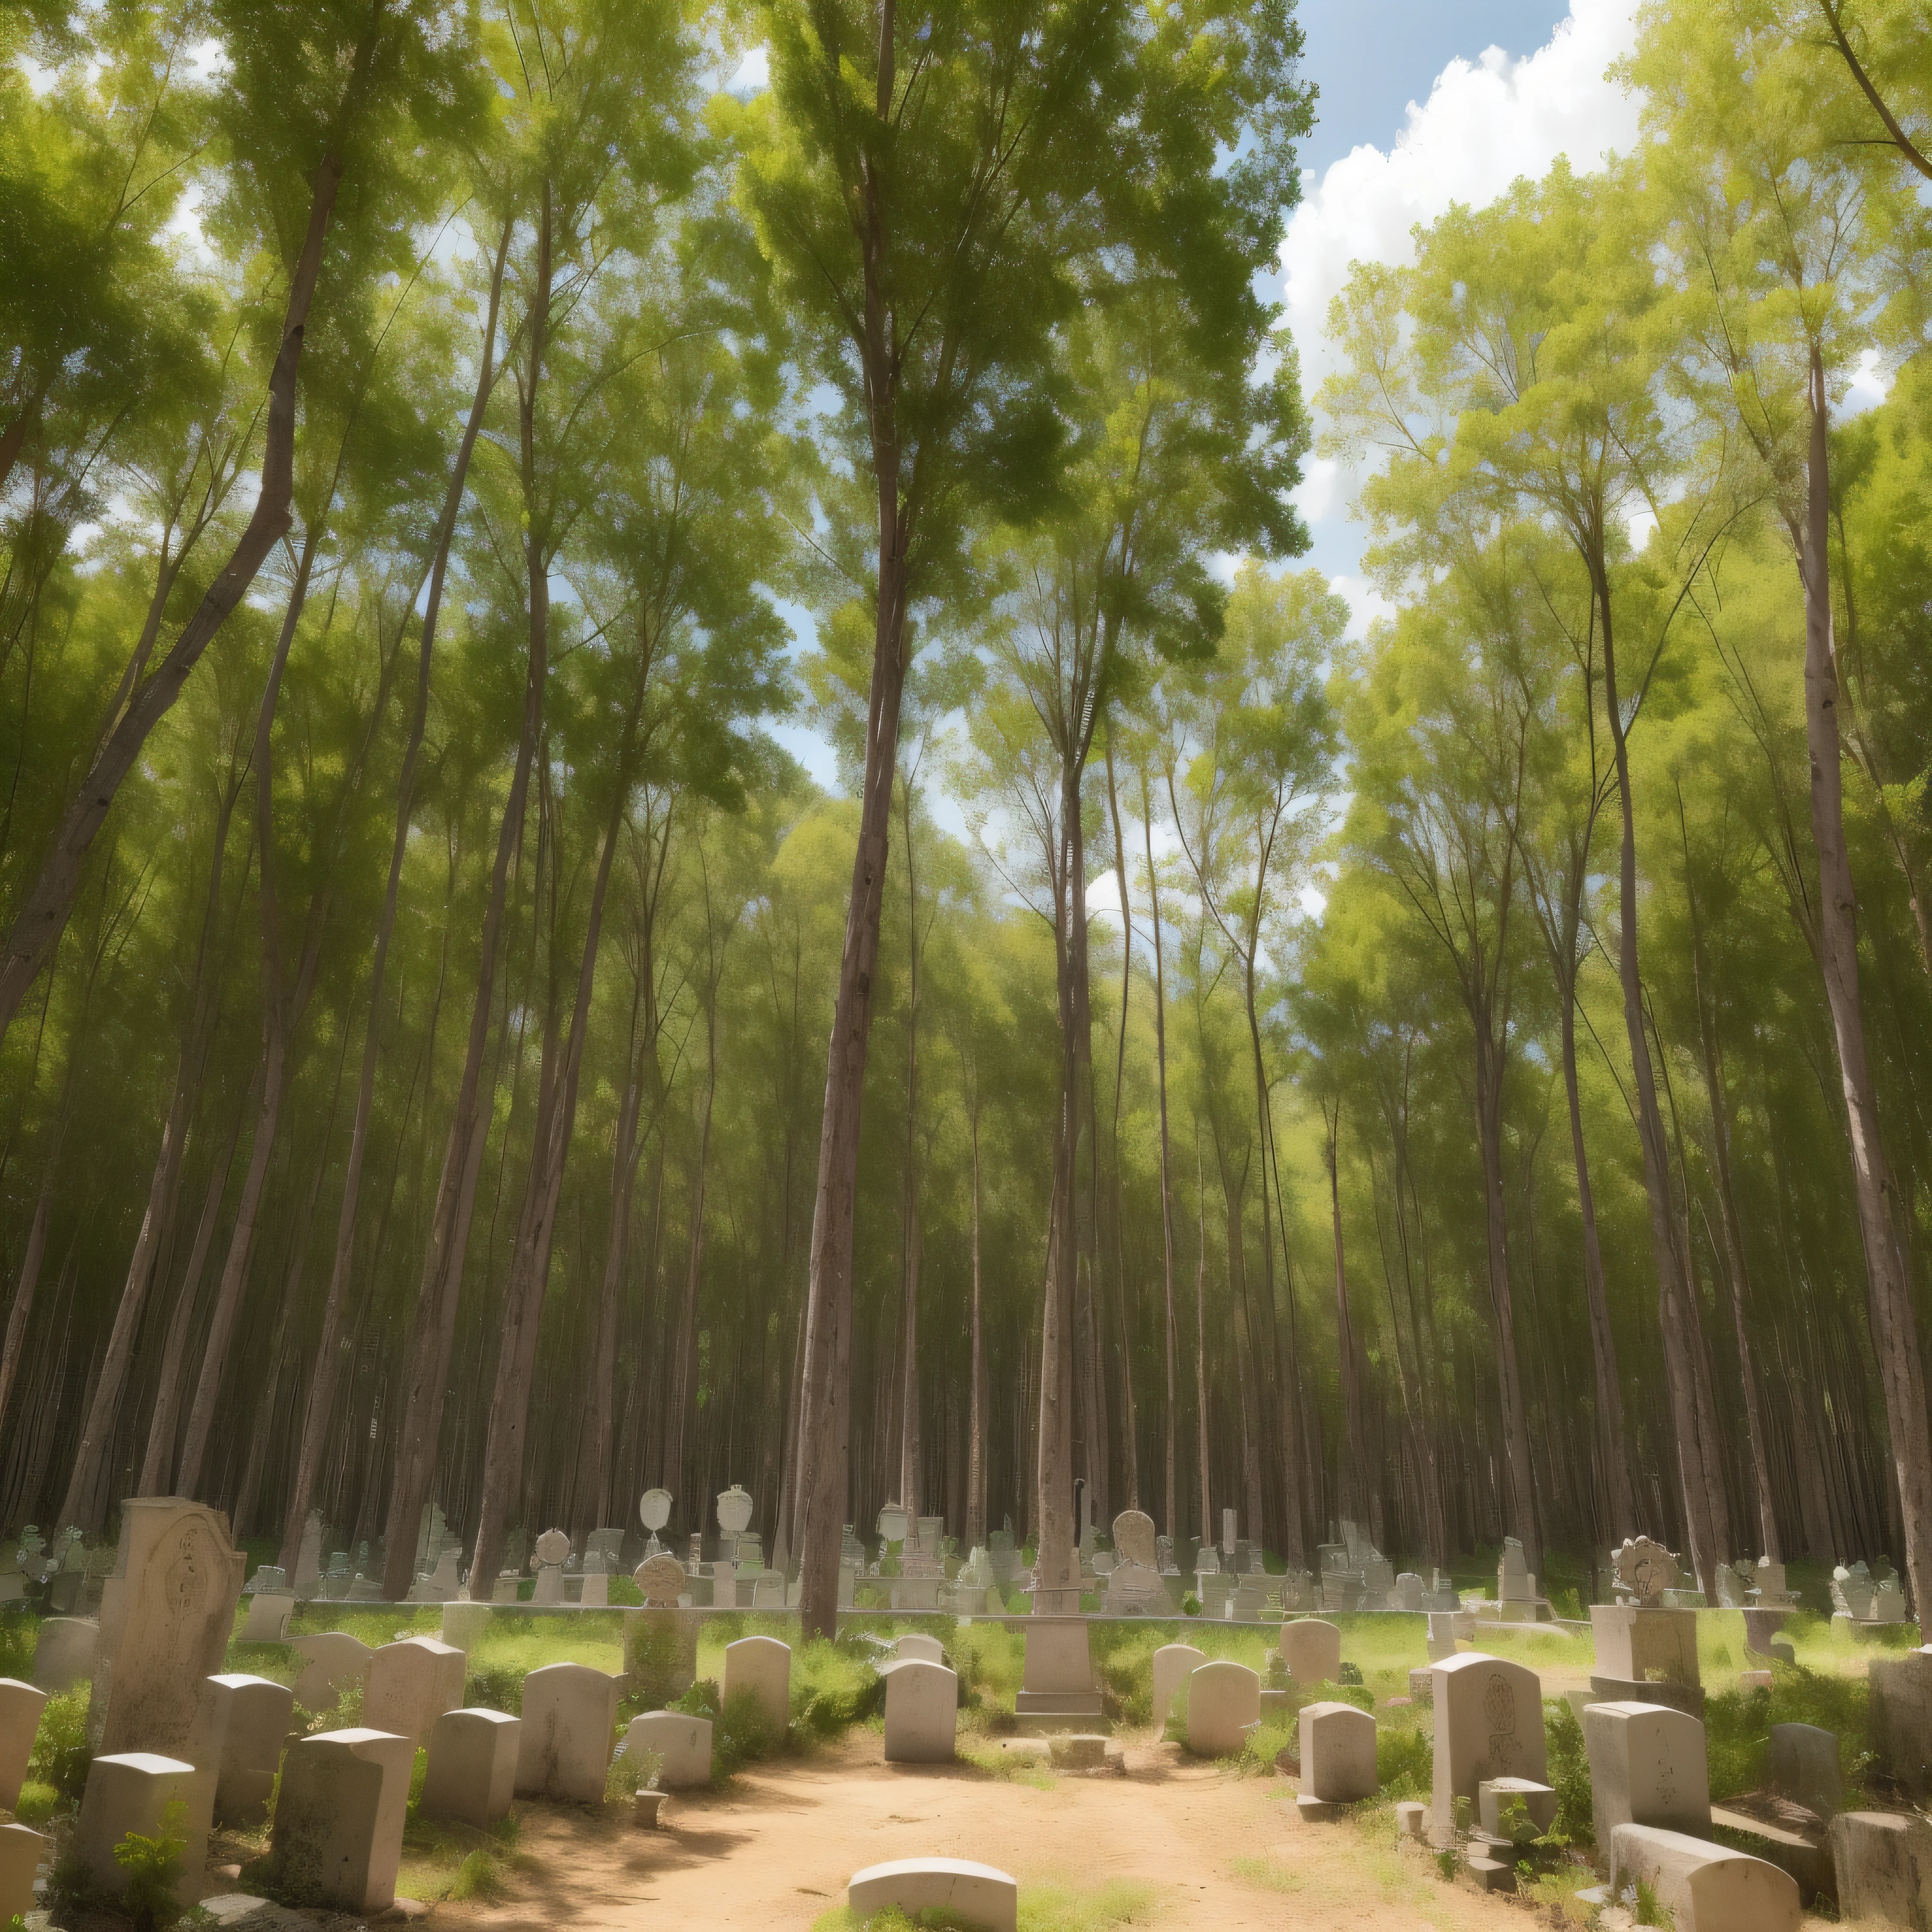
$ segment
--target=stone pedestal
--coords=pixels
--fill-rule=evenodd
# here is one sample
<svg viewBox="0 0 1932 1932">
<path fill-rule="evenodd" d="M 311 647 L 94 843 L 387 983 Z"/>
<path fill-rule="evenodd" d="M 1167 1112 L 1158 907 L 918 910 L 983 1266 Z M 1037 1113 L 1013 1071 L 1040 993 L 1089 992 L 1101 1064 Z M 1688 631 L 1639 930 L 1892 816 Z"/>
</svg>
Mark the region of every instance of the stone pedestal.
<svg viewBox="0 0 1932 1932">
<path fill-rule="evenodd" d="M 1694 1610 L 1600 1604 L 1592 1606 L 1591 1614 L 1596 1654 L 1595 1672 L 1606 1680 L 1641 1683 L 1655 1681 L 1695 1688 L 1701 1682 L 1696 1643 L 1696 1619 Z"/>
<path fill-rule="evenodd" d="M 1100 1694 L 1094 1686 L 1088 1625 L 1084 1618 L 1036 1616 L 1027 1619 L 1023 1684 L 1016 1694 L 1016 1712 L 1021 1731 L 1103 1732 L 1106 1729 Z"/>
<path fill-rule="evenodd" d="M 291 1900 L 358 1914 L 385 1912 L 393 1903 L 414 1754 L 411 1740 L 363 1728 L 352 1728 L 305 1737 L 287 1751 L 276 1807 L 271 1860 L 277 1894 Z"/>
<path fill-rule="evenodd" d="M 1702 1724 L 1705 1704 L 1705 1694 L 1700 1686 L 1656 1680 L 1636 1681 L 1594 1676 L 1591 1678 L 1591 1695 L 1594 1700 L 1606 1702 L 1640 1702 L 1655 1704 L 1678 1710 Z"/>
<path fill-rule="evenodd" d="M 426 1778 L 420 1806 L 424 1816 L 452 1820 L 484 1831 L 507 1815 L 513 1798 L 522 1724 L 518 1718 L 488 1709 L 466 1708 L 446 1712 L 436 1717 L 428 1732 Z"/>
<path fill-rule="evenodd" d="M 1838 1910 L 1844 1921 L 1910 1928 L 1926 1924 L 1928 1904 L 1932 1904 L 1932 1827 L 1916 1815 L 1847 1811 L 1832 1819 L 1828 1839 L 1837 1877 Z"/>
</svg>

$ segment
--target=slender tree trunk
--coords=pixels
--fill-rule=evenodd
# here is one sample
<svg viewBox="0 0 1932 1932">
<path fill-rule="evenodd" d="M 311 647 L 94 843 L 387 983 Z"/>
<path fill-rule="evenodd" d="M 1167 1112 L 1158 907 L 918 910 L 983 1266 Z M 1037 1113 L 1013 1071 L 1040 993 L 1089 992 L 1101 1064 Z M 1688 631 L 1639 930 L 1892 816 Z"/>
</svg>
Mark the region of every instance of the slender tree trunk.
<svg viewBox="0 0 1932 1932">
<path fill-rule="evenodd" d="M 173 704 L 208 644 L 246 594 L 265 561 L 290 526 L 298 380 L 303 343 L 344 170 L 344 151 L 339 145 L 325 154 L 312 176 L 307 230 L 292 275 L 278 352 L 267 388 L 267 427 L 257 501 L 239 541 L 160 666 L 137 686 L 70 806 L 0 953 L 0 1039 L 64 925 L 79 887 L 85 860 L 122 781 L 136 760 L 148 735 Z M 354 58 L 337 125 L 345 134 L 354 126 L 376 56 L 381 10 L 376 8 Z"/>
<path fill-rule="evenodd" d="M 1904 1539 L 1904 1566 L 1915 1610 L 1922 1615 L 1932 1601 L 1932 1438 L 1915 1306 L 1910 1210 L 1887 1160 L 1867 1053 L 1857 950 L 1857 901 L 1844 832 L 1838 676 L 1828 574 L 1828 397 L 1821 357 L 1814 346 L 1810 362 L 1808 514 L 1801 558 L 1806 609 L 1805 700 L 1813 835 L 1820 867 L 1820 955 L 1846 1107 L 1859 1222 L 1867 1267 L 1869 1316 L 1885 1402 Z"/>
<path fill-rule="evenodd" d="M 1120 1152 L 1120 1133 L 1132 965 L 1132 916 L 1122 821 L 1118 803 L 1111 733 L 1105 745 L 1108 806 L 1112 827 L 1117 884 L 1120 896 L 1123 926 L 1123 953 L 1120 1010 L 1118 1038 L 1112 1142 L 1114 1271 L 1120 1339 L 1124 1407 L 1123 1431 L 1128 1507 L 1140 1510 L 1138 1424 L 1132 1362 L 1132 1337 L 1128 1317 L 1128 1288 L 1124 1254 L 1124 1214 Z"/>
<path fill-rule="evenodd" d="M 1196 1397 L 1198 1470 L 1201 1516 L 1201 1540 L 1204 1544 L 1214 1541 L 1210 1454 L 1210 1434 L 1207 1394 L 1204 1306 L 1207 1284 L 1207 1232 L 1204 1207 L 1204 1173 L 1196 1122 L 1197 1197 L 1200 1246 L 1196 1286 Z"/>
<path fill-rule="evenodd" d="M 1337 1348 L 1344 1412 L 1344 1479 L 1338 1488 L 1337 1507 L 1345 1519 L 1361 1522 L 1370 1475 L 1360 1374 L 1360 1357 L 1354 1340 L 1347 1281 L 1344 1234 L 1340 1202 L 1339 1174 L 1340 1100 L 1339 1096 L 1324 1103 L 1325 1164 L 1329 1174 L 1337 1325 Z"/>
<path fill-rule="evenodd" d="M 1142 775 L 1142 799 L 1156 969 L 1156 1027 L 1163 1265 L 1166 1397 L 1164 1514 L 1166 1534 L 1173 1540 L 1184 1534 L 1178 1517 L 1177 1456 L 1178 1390 L 1177 1388 L 1178 1328 L 1174 1285 L 1174 1239 L 1165 1033 L 1164 952 L 1157 876 L 1151 844 L 1150 796 L 1144 770 Z"/>
<path fill-rule="evenodd" d="M 910 1533 L 916 1534 L 922 1493 L 922 1448 L 918 1332 L 920 1239 L 917 1160 L 919 980 L 920 956 L 919 910 L 912 820 L 913 789 L 910 776 L 903 790 L 903 824 L 908 884 L 908 988 L 906 1117 L 903 1180 L 901 1334 L 902 1361 L 898 1485 L 902 1504 L 910 1520 Z"/>
<path fill-rule="evenodd" d="M 437 1190 L 431 1229 L 412 1324 L 385 1525 L 386 1600 L 401 1600 L 410 1587 L 417 1527 L 431 1486 L 475 1196 L 490 1123 L 481 1079 L 490 1026 L 512 861 L 521 845 L 532 766 L 542 723 L 548 675 L 548 555 L 535 527 L 526 533 L 530 643 L 518 754 L 502 815 L 481 936 L 479 964 L 465 1059 Z M 529 318 L 529 374 L 520 411 L 524 494 L 526 511 L 535 499 L 535 412 L 544 370 L 554 267 L 552 187 L 547 177 L 541 188 L 535 282 Z M 484 1575 L 485 1601 L 494 1575 Z"/>
<path fill-rule="evenodd" d="M 662 1478 L 668 1483 L 682 1483 L 692 1398 L 698 1298 L 704 1250 L 705 1199 L 711 1125 L 716 1079 L 716 1008 L 707 1002 L 708 1076 L 700 1114 L 698 1148 L 693 1179 L 691 1220 L 684 1282 L 671 1365 L 672 1389 L 667 1414 Z M 702 1528 L 704 1512 L 701 1499 L 694 1501 L 694 1522 Z"/>
<path fill-rule="evenodd" d="M 965 1533 L 968 1550 L 984 1545 L 986 1533 L 987 1483 L 986 1427 L 986 1395 L 982 1312 L 980 1233 L 980 1116 L 976 1092 L 968 1107 L 971 1144 L 971 1272 L 970 1405 Z"/>
<path fill-rule="evenodd" d="M 320 1328 L 280 1552 L 280 1564 L 292 1574 L 335 1401 L 342 1366 L 342 1325 L 353 1260 L 362 1178 L 374 1110 L 388 952 L 394 932 L 402 870 L 412 818 L 417 770 L 426 728 L 435 640 L 449 556 L 472 457 L 494 385 L 495 346 L 505 267 L 513 224 L 506 220 L 494 266 L 478 382 L 446 495 L 422 626 L 416 699 L 398 784 L 397 808 L 389 868 L 374 941 L 360 1081 L 339 1212 L 333 1262 Z"/>
</svg>

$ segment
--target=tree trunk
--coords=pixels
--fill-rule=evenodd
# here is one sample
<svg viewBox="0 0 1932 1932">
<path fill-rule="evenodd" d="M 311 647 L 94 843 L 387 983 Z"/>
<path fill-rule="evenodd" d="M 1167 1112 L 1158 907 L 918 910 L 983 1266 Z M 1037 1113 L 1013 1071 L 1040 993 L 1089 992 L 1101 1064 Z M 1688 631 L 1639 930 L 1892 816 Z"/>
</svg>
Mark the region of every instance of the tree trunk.
<svg viewBox="0 0 1932 1932">
<path fill-rule="evenodd" d="M 902 793 L 908 913 L 908 988 L 906 1117 L 903 1177 L 901 1334 L 902 1367 L 898 1484 L 899 1499 L 910 1520 L 910 1534 L 916 1534 L 922 1489 L 920 1396 L 918 1352 L 918 1302 L 920 1248 L 917 1160 L 918 1058 L 920 935 L 915 855 L 912 833 L 913 789 L 910 776 Z"/>
<path fill-rule="evenodd" d="M 340 146 L 326 154 L 310 179 L 311 195 L 306 234 L 292 275 L 278 351 L 268 385 L 266 430 L 257 502 L 235 549 L 159 668 L 137 686 L 70 806 L 0 953 L 0 1040 L 65 923 L 89 850 L 122 782 L 155 725 L 172 706 L 208 644 L 245 595 L 269 554 L 290 526 L 298 380 L 302 346 L 345 163 Z M 356 52 L 337 125 L 345 134 L 353 124 L 374 64 L 381 14 L 377 9 Z"/>
<path fill-rule="evenodd" d="M 969 1106 L 971 1144 L 971 1293 L 970 1338 L 970 1364 L 965 1538 L 968 1550 L 983 1546 L 987 1532 L 986 1502 L 986 1383 L 981 1272 L 980 1220 L 980 1117 L 976 1091 Z"/>
<path fill-rule="evenodd" d="M 1828 398 L 1821 358 L 1814 346 L 1810 364 L 1808 515 L 1801 556 L 1806 611 L 1805 700 L 1813 836 L 1820 865 L 1820 956 L 1841 1077 L 1868 1279 L 1869 1316 L 1885 1402 L 1904 1539 L 1904 1566 L 1915 1610 L 1922 1614 L 1932 1600 L 1932 1438 L 1915 1307 L 1910 1213 L 1886 1158 L 1866 1046 L 1857 951 L 1856 898 L 1844 832 L 1837 669 L 1832 635 L 1828 566 Z"/>
<path fill-rule="evenodd" d="M 1339 1170 L 1340 1100 L 1338 1094 L 1331 1105 L 1324 1102 L 1325 1160 L 1330 1184 L 1331 1228 L 1335 1276 L 1338 1363 L 1344 1407 L 1344 1479 L 1338 1486 L 1337 1508 L 1344 1519 L 1359 1522 L 1363 1520 L 1370 1472 L 1366 1441 L 1359 1355 L 1354 1338 L 1346 1274 L 1345 1244 L 1339 1194 Z"/>
<path fill-rule="evenodd" d="M 490 1120 L 482 1088 L 512 861 L 521 844 L 531 770 L 543 717 L 548 674 L 548 559 L 533 528 L 526 534 L 530 643 L 518 754 L 503 812 L 481 936 L 480 959 L 464 1064 L 438 1186 L 430 1234 L 412 1324 L 386 1523 L 385 1598 L 401 1601 L 410 1587 L 418 1526 L 431 1486 L 475 1196 Z M 553 272 L 553 190 L 547 176 L 542 184 L 534 290 L 530 310 L 529 380 L 522 394 L 520 422 L 524 502 L 527 509 L 534 497 L 535 412 L 543 373 Z M 484 1577 L 485 1599 L 494 1576 Z"/>
<path fill-rule="evenodd" d="M 1124 1213 L 1120 1156 L 1120 1133 L 1132 962 L 1131 899 L 1110 732 L 1105 746 L 1108 800 L 1113 833 L 1117 884 L 1120 896 L 1123 928 L 1123 954 L 1120 1013 L 1118 1039 L 1112 1142 L 1114 1272 L 1120 1338 L 1124 1406 L 1123 1433 L 1128 1507 L 1137 1510 L 1142 1508 L 1138 1484 L 1138 1425 L 1132 1363 L 1132 1339 L 1128 1318 L 1127 1278 L 1124 1256 Z"/>
<path fill-rule="evenodd" d="M 426 728 L 435 640 L 449 556 L 471 459 L 494 384 L 494 358 L 503 275 L 513 224 L 506 221 L 494 266 L 478 383 L 446 496 L 422 626 L 416 699 L 399 778 L 390 866 L 374 946 L 360 1082 L 344 1178 L 329 1285 L 326 1296 L 280 1550 L 280 1566 L 292 1575 L 333 1411 L 341 1369 L 341 1328 L 353 1258 L 362 1178 L 373 1114 L 388 951 L 394 928 L 401 873 L 412 822 L 417 769 Z"/>
<path fill-rule="evenodd" d="M 1178 1516 L 1178 1496 L 1177 1484 L 1178 1327 L 1174 1285 L 1174 1240 L 1165 1034 L 1164 953 L 1157 877 L 1151 844 L 1150 788 L 1144 770 L 1142 774 L 1142 798 L 1156 968 L 1156 1027 L 1163 1265 L 1166 1398 L 1164 1516 L 1166 1534 L 1173 1540 L 1184 1533 Z"/>
</svg>

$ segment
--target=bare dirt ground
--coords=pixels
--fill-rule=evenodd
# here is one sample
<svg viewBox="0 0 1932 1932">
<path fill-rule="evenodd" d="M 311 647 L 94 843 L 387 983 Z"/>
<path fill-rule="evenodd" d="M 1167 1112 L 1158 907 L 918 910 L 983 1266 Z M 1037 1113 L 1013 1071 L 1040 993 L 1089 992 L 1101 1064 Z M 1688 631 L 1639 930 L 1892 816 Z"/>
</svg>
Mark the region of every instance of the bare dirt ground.
<svg viewBox="0 0 1932 1932">
<path fill-rule="evenodd" d="M 1054 1776 L 1051 1790 L 998 1778 L 966 1766 L 886 1767 L 878 1732 L 862 1730 L 810 1759 L 757 1766 L 722 1793 L 673 1796 L 664 1806 L 664 1827 L 652 1832 L 547 1807 L 524 1812 L 520 1845 L 542 1868 L 518 1877 L 511 1900 L 492 1907 L 439 1906 L 436 1916 L 514 1932 L 552 1928 L 632 1928 L 680 1923 L 803 1932 L 828 1908 L 842 1904 L 848 1876 L 868 1864 L 914 1856 L 950 1856 L 994 1864 L 1030 1885 L 1088 1893 L 1114 1880 L 1136 1880 L 1153 1888 L 1160 1924 L 1232 1932 L 1276 1932 L 1287 1922 L 1302 1932 L 1474 1932 L 1538 1924 L 1524 1907 L 1448 1885 L 1351 1825 L 1303 1826 L 1288 1780 L 1234 1777 L 1184 1760 L 1175 1746 L 1129 1742 L 1126 1777 Z"/>
</svg>

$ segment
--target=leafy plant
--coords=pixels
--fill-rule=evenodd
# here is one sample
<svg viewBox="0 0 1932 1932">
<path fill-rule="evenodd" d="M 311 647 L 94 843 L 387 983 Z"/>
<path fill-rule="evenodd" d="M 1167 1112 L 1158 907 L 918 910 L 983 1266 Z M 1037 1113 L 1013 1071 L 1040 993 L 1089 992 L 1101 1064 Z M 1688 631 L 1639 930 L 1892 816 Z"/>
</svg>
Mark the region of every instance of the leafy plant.
<svg viewBox="0 0 1932 1932">
<path fill-rule="evenodd" d="M 1566 1700 L 1551 1700 L 1544 1703 L 1547 1780 L 1558 1796 L 1557 1810 L 1549 1835 L 1568 1844 L 1588 1846 L 1594 1844 L 1594 1814 L 1588 1767 L 1581 1724 L 1573 1708 Z"/>
<path fill-rule="evenodd" d="M 1664 1932 L 1674 1932 L 1676 1922 L 1673 1910 L 1661 1904 L 1652 1887 L 1641 1878 L 1635 1882 L 1634 1914 L 1636 1923 L 1641 1926 L 1663 1928 Z"/>
<path fill-rule="evenodd" d="M 187 1849 L 186 1804 L 177 1798 L 165 1806 L 157 1832 L 152 1837 L 129 1832 L 113 1849 L 115 1862 L 127 1876 L 121 1902 L 139 1932 L 168 1932 L 185 1912 L 178 1891 L 184 1876 L 182 1856 Z"/>
<path fill-rule="evenodd" d="M 38 1783 L 52 1788 L 60 1798 L 77 1804 L 83 1793 L 94 1754 L 85 1735 L 90 1692 L 82 1689 L 51 1695 L 44 1706 L 28 1761 L 29 1776 Z"/>
<path fill-rule="evenodd" d="M 620 1802 L 633 1798 L 639 1791 L 654 1787 L 663 1768 L 661 1754 L 644 1749 L 632 1750 L 620 1746 L 606 1769 L 605 1796 L 607 1802 Z"/>
<path fill-rule="evenodd" d="M 1378 1727 L 1376 1741 L 1377 1779 L 1383 1796 L 1397 1798 L 1412 1796 L 1430 1790 L 1432 1781 L 1432 1748 L 1430 1740 L 1419 1730 Z"/>
</svg>

